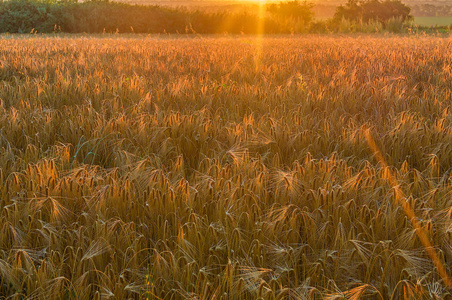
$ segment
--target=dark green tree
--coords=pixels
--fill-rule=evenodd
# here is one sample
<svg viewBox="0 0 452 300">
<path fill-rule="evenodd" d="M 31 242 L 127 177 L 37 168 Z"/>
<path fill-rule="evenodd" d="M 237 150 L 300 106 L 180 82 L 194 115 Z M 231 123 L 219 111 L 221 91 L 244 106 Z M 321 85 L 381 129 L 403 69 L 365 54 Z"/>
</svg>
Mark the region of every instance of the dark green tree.
<svg viewBox="0 0 452 300">
<path fill-rule="evenodd" d="M 12 1 L 4 1 L 0 6 L 0 27 L 2 32 L 29 32 L 34 29 L 38 32 L 50 32 L 59 27 L 64 21 L 64 13 L 63 4 L 58 6 L 56 1 L 42 1 L 20 0 L 16 0 Z"/>
</svg>

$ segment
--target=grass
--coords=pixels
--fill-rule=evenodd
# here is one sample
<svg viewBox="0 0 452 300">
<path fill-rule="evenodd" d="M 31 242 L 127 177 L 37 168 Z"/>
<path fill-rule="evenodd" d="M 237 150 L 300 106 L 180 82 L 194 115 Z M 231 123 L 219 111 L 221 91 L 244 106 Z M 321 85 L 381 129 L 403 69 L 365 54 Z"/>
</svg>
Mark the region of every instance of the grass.
<svg viewBox="0 0 452 300">
<path fill-rule="evenodd" d="M 415 25 L 426 26 L 451 26 L 452 24 L 452 17 L 415 17 L 414 19 L 414 23 Z"/>
<path fill-rule="evenodd" d="M 0 297 L 15 299 L 259 299 L 316 299 L 321 298 L 426 299 L 450 297 L 451 221 L 451 125 L 452 52 L 450 37 L 426 36 L 369 36 L 365 35 L 269 37 L 262 39 L 262 53 L 254 37 L 119 36 L 23 36 L 5 35 L 0 38 L 0 210 Z"/>
</svg>

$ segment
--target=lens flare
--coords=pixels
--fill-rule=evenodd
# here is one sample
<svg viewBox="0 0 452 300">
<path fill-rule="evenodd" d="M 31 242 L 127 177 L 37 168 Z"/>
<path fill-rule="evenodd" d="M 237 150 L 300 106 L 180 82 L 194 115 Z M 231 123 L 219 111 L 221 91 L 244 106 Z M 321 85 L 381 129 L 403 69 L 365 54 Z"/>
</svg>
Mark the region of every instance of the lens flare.
<svg viewBox="0 0 452 300">
<path fill-rule="evenodd" d="M 410 220 L 412 225 L 415 229 L 416 234 L 424 247 L 427 253 L 437 269 L 444 283 L 450 288 L 452 287 L 452 282 L 435 249 L 432 245 L 422 226 L 416 217 L 414 209 L 406 200 L 406 195 L 401 189 L 397 181 L 397 179 L 388 166 L 384 157 L 371 134 L 370 129 L 364 128 L 363 132 L 370 149 L 383 168 L 384 168 L 388 171 L 385 180 L 391 185 L 395 191 L 395 195 L 394 200 L 397 205 L 401 205 L 406 215 Z"/>
</svg>

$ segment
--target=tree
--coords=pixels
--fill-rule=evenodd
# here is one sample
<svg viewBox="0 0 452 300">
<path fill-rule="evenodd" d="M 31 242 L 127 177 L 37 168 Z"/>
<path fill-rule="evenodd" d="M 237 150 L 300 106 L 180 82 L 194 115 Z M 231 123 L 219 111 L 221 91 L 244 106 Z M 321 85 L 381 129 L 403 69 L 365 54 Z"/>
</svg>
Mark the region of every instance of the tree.
<svg viewBox="0 0 452 300">
<path fill-rule="evenodd" d="M 267 7 L 267 11 L 276 16 L 301 20 L 306 24 L 312 21 L 314 14 L 312 10 L 313 6 L 312 4 L 305 1 L 301 2 L 297 0 L 282 2 L 269 4 Z"/>
<path fill-rule="evenodd" d="M 411 9 L 399 0 L 386 0 L 383 2 L 379 0 L 365 0 L 361 1 L 357 0 L 349 0 L 345 6 L 339 6 L 336 11 L 334 18 L 336 20 L 346 19 L 346 20 L 355 22 L 360 21 L 367 23 L 370 21 L 377 21 L 383 24 L 387 24 L 388 21 L 392 19 L 398 19 L 404 22 L 413 18 L 410 14 Z"/>
</svg>

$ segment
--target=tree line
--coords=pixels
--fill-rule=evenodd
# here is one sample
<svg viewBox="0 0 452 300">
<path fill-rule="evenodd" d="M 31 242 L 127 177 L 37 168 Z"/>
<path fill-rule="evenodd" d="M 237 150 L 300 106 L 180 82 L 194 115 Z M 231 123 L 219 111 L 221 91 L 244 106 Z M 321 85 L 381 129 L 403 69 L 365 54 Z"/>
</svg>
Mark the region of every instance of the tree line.
<svg viewBox="0 0 452 300">
<path fill-rule="evenodd" d="M 410 8 L 398 0 L 366 0 L 362 1 L 350 0 L 347 4 L 337 8 L 334 18 L 322 21 L 314 20 L 313 4 L 295 0 L 265 5 L 265 16 L 260 16 L 255 12 L 244 11 L 240 12 L 210 12 L 199 10 L 190 10 L 186 8 L 174 8 L 152 5 L 134 5 L 104 0 L 92 0 L 84 2 L 80 2 L 69 0 L 10 0 L 0 2 L 0 32 L 21 33 L 35 32 L 44 33 L 52 32 L 87 33 L 117 32 L 124 33 L 186 33 L 217 34 L 222 33 L 241 34 L 257 34 L 260 28 L 264 28 L 264 33 L 280 34 L 285 33 L 303 33 L 312 32 L 316 33 L 358 31 L 399 31 L 403 29 L 404 22 L 411 19 Z M 259 22 L 264 26 L 256 26 Z"/>
</svg>

